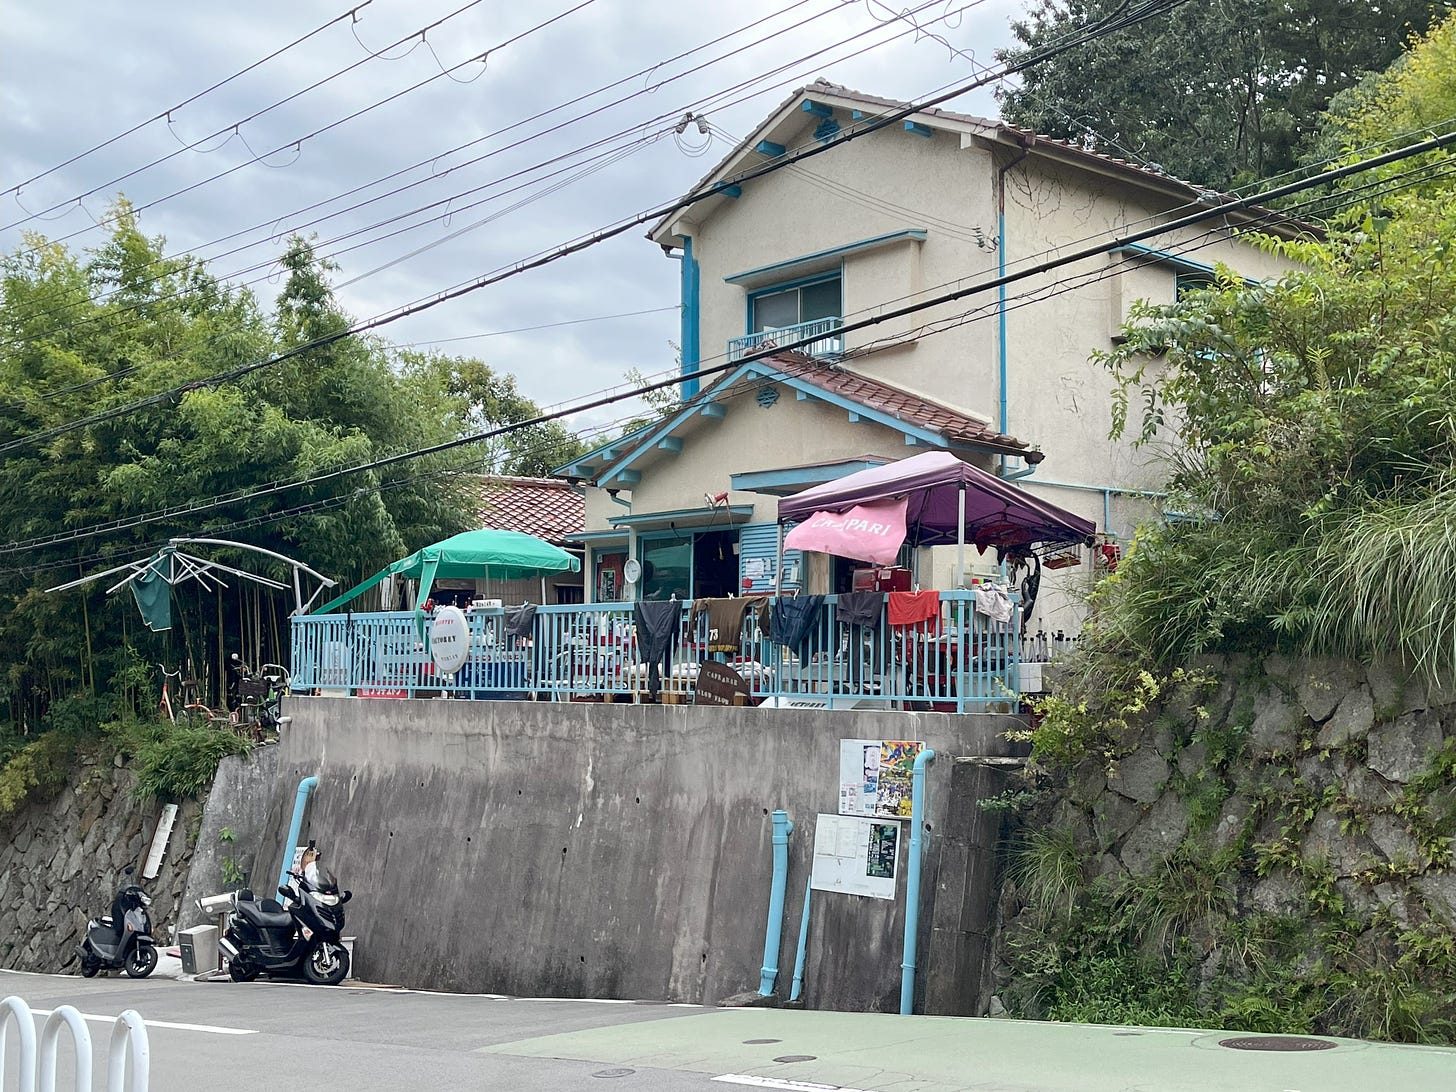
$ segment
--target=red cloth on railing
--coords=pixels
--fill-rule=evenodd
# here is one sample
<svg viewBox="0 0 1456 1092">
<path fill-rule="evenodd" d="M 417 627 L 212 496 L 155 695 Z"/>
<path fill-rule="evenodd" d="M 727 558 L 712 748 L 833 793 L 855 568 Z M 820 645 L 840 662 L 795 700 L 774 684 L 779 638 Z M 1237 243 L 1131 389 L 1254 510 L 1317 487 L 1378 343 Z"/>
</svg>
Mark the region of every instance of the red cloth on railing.
<svg viewBox="0 0 1456 1092">
<path fill-rule="evenodd" d="M 910 592 L 893 591 L 889 593 L 887 611 L 887 621 L 890 626 L 909 626 L 934 621 L 938 622 L 940 611 L 940 600 L 939 591 Z"/>
</svg>

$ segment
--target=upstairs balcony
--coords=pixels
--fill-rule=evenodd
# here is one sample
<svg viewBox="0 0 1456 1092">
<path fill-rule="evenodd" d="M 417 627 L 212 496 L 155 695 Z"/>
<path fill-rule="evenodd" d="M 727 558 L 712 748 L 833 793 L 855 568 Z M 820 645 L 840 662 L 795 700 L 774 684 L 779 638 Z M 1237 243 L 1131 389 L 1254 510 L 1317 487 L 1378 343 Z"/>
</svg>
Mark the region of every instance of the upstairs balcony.
<svg viewBox="0 0 1456 1092">
<path fill-rule="evenodd" d="M 938 612 L 911 624 L 891 624 L 888 602 L 874 619 L 848 624 L 839 617 L 839 597 L 829 596 L 791 650 L 769 639 L 770 626 L 751 611 L 736 640 L 724 641 L 686 601 L 673 626 L 668 654 L 659 658 L 654 672 L 644 662 L 631 603 L 539 606 L 525 629 L 498 607 L 467 611 L 471 647 L 465 665 L 451 675 L 440 675 L 430 653 L 430 620 L 425 618 L 423 633 L 413 611 L 294 617 L 292 621 L 292 686 L 297 691 L 375 698 L 451 696 L 466 699 L 699 703 L 696 682 L 710 660 L 742 679 L 740 704 L 809 708 L 872 708 L 953 712 L 1014 710 L 1022 692 L 1021 637 L 1015 618 L 1002 624 L 977 611 L 973 591 L 941 591 Z"/>
<path fill-rule="evenodd" d="M 791 325 L 766 328 L 758 332 L 729 340 L 727 349 L 728 359 L 732 361 L 762 350 L 782 347 L 806 338 L 816 339 L 797 350 L 813 357 L 836 358 L 844 353 L 843 338 L 838 332 L 843 325 L 843 319 L 838 316 L 829 316 Z"/>
</svg>

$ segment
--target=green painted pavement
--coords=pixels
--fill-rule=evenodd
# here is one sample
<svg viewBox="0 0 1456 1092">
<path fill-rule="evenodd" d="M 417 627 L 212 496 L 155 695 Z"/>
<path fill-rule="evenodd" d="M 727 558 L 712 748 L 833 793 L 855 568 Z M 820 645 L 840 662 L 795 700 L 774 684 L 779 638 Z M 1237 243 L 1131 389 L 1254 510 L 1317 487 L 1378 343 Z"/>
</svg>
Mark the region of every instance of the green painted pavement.
<svg viewBox="0 0 1456 1092">
<path fill-rule="evenodd" d="M 607 1063 L 615 1066 L 693 1071 L 715 1076 L 734 1074 L 879 1092 L 949 1092 L 966 1088 L 988 1092 L 1362 1092 L 1446 1090 L 1456 1087 L 1456 1049 L 1405 1046 L 1321 1037 L 1335 1048 L 1300 1052 L 1242 1051 L 1218 1045 L 1239 1033 L 1176 1029 L 1116 1027 L 984 1019 L 756 1009 L 734 1009 L 535 1038 L 483 1048 L 480 1052 Z M 813 1060 L 776 1062 L 775 1058 L 809 1055 Z"/>
</svg>

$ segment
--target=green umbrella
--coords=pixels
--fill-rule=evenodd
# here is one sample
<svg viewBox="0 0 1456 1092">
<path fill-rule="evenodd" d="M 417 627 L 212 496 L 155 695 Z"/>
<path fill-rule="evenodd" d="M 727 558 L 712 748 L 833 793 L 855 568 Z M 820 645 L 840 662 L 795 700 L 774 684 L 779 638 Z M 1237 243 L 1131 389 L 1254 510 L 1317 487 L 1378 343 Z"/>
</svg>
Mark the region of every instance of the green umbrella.
<svg viewBox="0 0 1456 1092">
<path fill-rule="evenodd" d="M 319 608 L 321 614 L 356 597 L 393 574 L 420 581 L 417 602 L 425 602 L 435 577 L 508 580 L 564 572 L 580 572 L 580 560 L 573 555 L 535 536 L 507 530 L 480 529 L 465 532 L 424 548 L 393 563 L 353 589 Z"/>
</svg>

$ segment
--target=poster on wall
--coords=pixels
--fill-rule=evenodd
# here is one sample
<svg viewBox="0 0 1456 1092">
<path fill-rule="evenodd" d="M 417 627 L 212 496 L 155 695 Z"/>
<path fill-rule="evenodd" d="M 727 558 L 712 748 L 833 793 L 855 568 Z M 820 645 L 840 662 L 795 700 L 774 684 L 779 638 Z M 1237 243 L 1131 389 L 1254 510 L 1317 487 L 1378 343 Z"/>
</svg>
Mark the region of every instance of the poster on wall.
<svg viewBox="0 0 1456 1092">
<path fill-rule="evenodd" d="M 911 815 L 913 765 L 924 745 L 922 741 L 841 740 L 839 810 L 842 815 L 907 818 Z"/>
<path fill-rule="evenodd" d="M 820 814 L 816 820 L 811 876 L 811 889 L 883 899 L 895 899 L 901 826 L 898 822 L 848 816 Z"/>
</svg>

